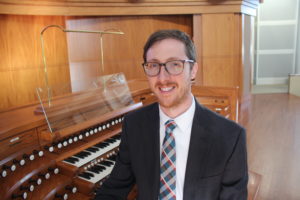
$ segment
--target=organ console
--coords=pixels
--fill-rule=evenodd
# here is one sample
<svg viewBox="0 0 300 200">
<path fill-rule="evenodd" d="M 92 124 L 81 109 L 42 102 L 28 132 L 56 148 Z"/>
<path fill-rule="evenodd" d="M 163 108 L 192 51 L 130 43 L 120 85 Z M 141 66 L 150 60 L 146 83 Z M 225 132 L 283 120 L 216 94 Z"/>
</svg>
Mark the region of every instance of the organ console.
<svg viewBox="0 0 300 200">
<path fill-rule="evenodd" d="M 50 102 L 43 102 L 46 115 L 36 115 L 37 105 L 30 105 L 8 111 L 0 112 L 0 192 L 2 200 L 19 199 L 42 200 L 59 199 L 86 200 L 93 199 L 95 189 L 101 186 L 103 182 L 109 175 L 114 165 L 120 142 L 121 126 L 125 114 L 142 106 L 157 101 L 144 80 L 128 81 L 129 91 L 117 85 L 115 89 L 108 86 L 106 91 L 100 88 L 78 94 L 67 94 L 55 98 Z M 194 95 L 202 104 L 232 120 L 237 120 L 237 88 L 221 88 L 194 86 L 193 91 Z M 136 195 L 136 188 L 128 195 L 128 200 L 134 199 Z M 125 92 L 130 94 L 130 98 L 117 95 Z M 44 103 L 56 105 L 49 110 Z M 111 95 L 108 97 L 101 94 L 104 92 Z M 116 81 L 110 79 L 111 84 Z"/>
<path fill-rule="evenodd" d="M 139 80 L 128 82 L 130 98 L 105 96 L 101 98 L 95 94 L 100 93 L 101 87 L 89 93 L 81 92 L 80 95 L 73 94 L 53 99 L 52 103 L 56 106 L 50 109 L 44 107 L 45 111 L 47 115 L 37 114 L 36 110 L 41 105 L 35 104 L 8 111 L 0 112 L 0 125 L 4 124 L 5 120 L 7 126 L 1 126 L 0 131 L 0 144 L 3 148 L 0 151 L 0 192 L 2 200 L 17 199 L 45 200 L 60 199 L 84 200 L 93 199 L 94 195 L 95 189 L 101 186 L 103 182 L 109 175 L 112 171 L 120 142 L 121 127 L 124 115 L 129 112 L 143 106 L 143 102 L 150 93 L 146 82 Z M 108 92 L 111 96 L 114 92 L 118 94 L 122 88 L 119 88 L 115 91 L 108 87 Z M 134 190 L 128 198 L 129 199 L 134 199 Z M 67 101 L 68 111 L 64 108 Z M 61 101 L 63 104 L 56 104 L 56 101 Z M 98 101 L 93 101 L 94 97 Z"/>
</svg>

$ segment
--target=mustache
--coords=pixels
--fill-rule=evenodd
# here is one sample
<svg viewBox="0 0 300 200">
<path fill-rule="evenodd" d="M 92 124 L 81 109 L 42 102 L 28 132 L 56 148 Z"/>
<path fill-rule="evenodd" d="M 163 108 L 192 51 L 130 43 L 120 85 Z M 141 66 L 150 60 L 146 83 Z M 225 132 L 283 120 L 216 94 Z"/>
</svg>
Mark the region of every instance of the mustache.
<svg viewBox="0 0 300 200">
<path fill-rule="evenodd" d="M 177 85 L 177 83 L 176 82 L 172 82 L 168 81 L 164 82 L 158 81 L 155 85 L 155 87 L 160 87 L 165 86 L 169 87 L 167 86 Z"/>
</svg>

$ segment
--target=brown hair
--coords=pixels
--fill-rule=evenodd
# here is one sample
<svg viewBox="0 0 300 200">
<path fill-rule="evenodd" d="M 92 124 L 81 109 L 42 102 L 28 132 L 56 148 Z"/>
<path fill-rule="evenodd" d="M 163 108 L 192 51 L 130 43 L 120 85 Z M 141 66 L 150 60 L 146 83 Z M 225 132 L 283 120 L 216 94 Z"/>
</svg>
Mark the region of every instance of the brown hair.
<svg viewBox="0 0 300 200">
<path fill-rule="evenodd" d="M 145 63 L 146 62 L 147 62 L 146 56 L 147 52 L 152 45 L 153 47 L 153 44 L 159 41 L 161 41 L 165 39 L 174 39 L 182 42 L 185 46 L 185 51 L 187 58 L 196 62 L 196 53 L 194 44 L 190 37 L 185 33 L 179 30 L 160 30 L 155 32 L 148 38 L 148 39 L 144 47 L 143 58 Z"/>
</svg>

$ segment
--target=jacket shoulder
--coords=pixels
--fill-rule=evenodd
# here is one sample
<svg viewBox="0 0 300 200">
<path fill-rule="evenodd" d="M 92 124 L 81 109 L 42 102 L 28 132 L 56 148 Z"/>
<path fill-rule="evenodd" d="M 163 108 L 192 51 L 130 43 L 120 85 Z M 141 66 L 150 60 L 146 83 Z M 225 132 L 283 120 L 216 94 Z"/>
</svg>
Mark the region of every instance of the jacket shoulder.
<svg viewBox="0 0 300 200">
<path fill-rule="evenodd" d="M 198 119 L 198 122 L 203 124 L 207 129 L 213 130 L 218 132 L 220 131 L 222 132 L 226 130 L 226 132 L 232 133 L 237 131 L 240 132 L 240 131 L 244 132 L 244 128 L 242 126 L 235 122 L 231 120 L 226 118 L 223 116 L 213 111 L 212 111 L 205 107 L 199 104 L 198 103 L 196 111 L 199 112 L 195 115 L 197 115 L 196 120 Z"/>
<path fill-rule="evenodd" d="M 125 118 L 130 120 L 131 119 L 136 119 L 134 120 L 141 118 L 158 113 L 158 103 L 152 103 L 152 104 L 145 106 L 136 110 L 130 112 L 125 115 Z"/>
</svg>

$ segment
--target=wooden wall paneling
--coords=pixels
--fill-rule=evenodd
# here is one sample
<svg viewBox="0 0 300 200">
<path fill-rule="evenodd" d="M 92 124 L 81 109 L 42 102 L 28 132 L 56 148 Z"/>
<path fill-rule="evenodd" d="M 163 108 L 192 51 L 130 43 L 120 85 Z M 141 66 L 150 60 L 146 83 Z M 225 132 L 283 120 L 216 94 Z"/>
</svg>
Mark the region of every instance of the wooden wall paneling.
<svg viewBox="0 0 300 200">
<path fill-rule="evenodd" d="M 40 37 L 40 32 L 44 26 L 54 23 L 64 25 L 64 17 L 29 16 L 9 15 L 0 15 L 0 44 L 1 42 L 0 53 L 1 57 L 0 62 L 0 85 L 1 89 L 0 94 L 0 110 L 15 106 L 27 104 L 37 100 L 36 93 L 36 88 L 44 84 L 44 77 L 41 73 L 42 61 Z M 53 63 L 49 62 L 57 67 L 62 64 L 65 64 L 67 60 L 64 54 L 56 48 L 50 47 L 50 51 L 54 51 L 58 54 L 53 61 Z M 49 82 L 56 83 L 63 81 L 61 80 L 67 81 L 69 76 L 66 67 L 53 75 L 53 79 Z M 53 44 L 60 44 L 61 41 L 58 37 L 58 35 L 53 35 L 51 39 Z M 53 70 L 49 69 L 51 75 Z"/>
<path fill-rule="evenodd" d="M 244 64 L 244 45 L 243 41 L 244 35 L 244 26 L 243 15 L 239 13 L 235 13 L 234 15 L 234 19 L 235 39 L 233 49 L 234 47 L 235 55 L 234 53 L 235 64 L 233 69 L 233 73 L 235 78 L 235 86 L 239 87 L 239 102 L 242 103 L 244 90 Z"/>
<path fill-rule="evenodd" d="M 203 64 L 202 49 L 203 43 L 202 38 L 203 40 L 202 33 L 202 19 L 200 14 L 197 14 L 193 15 L 193 39 L 195 46 L 197 54 L 198 71 L 195 80 L 195 84 L 198 85 L 203 85 Z"/>
<path fill-rule="evenodd" d="M 251 16 L 239 13 L 232 13 L 228 14 L 202 14 L 202 58 L 203 62 L 202 69 L 202 84 L 209 86 L 218 86 L 239 87 L 239 91 L 240 113 L 247 113 L 249 105 L 251 90 L 251 81 L 253 66 L 254 18 Z M 239 116 L 242 117 L 247 116 L 247 114 L 241 115 Z"/>
<path fill-rule="evenodd" d="M 240 85 L 239 74 L 240 76 L 240 58 L 242 53 L 240 47 L 240 27 L 239 23 L 240 14 L 229 13 L 231 14 L 202 14 L 202 29 L 203 37 L 202 35 L 203 44 L 202 48 L 203 68 L 203 85 L 212 86 L 222 86 L 235 87 Z"/>
<path fill-rule="evenodd" d="M 180 14 L 189 14 L 212 13 L 238 13 L 243 12 L 252 15 L 256 14 L 255 10 L 259 4 L 259 0 L 180 0 L 182 1 L 174 0 L 112 0 L 109 1 L 105 0 L 95 0 L 91 1 L 83 0 L 64 0 L 60 1 L 56 0 L 25 0 L 21 1 L 15 0 L 0 0 L 0 13 L 7 14 L 39 15 L 50 15 L 87 16 L 92 16 L 133 15 L 158 15 L 163 14 L 167 15 Z"/>
<path fill-rule="evenodd" d="M 103 74 L 109 74 L 124 71 L 129 79 L 138 78 L 145 78 L 140 67 L 142 48 L 144 43 L 150 32 L 163 28 L 178 28 L 190 34 L 194 33 L 196 45 L 201 47 L 200 53 L 201 57 L 201 69 L 196 81 L 200 84 L 210 84 L 226 86 L 237 86 L 240 81 L 234 73 L 242 73 L 234 68 L 239 59 L 234 59 L 237 53 L 235 47 L 241 46 L 241 39 L 233 40 L 233 38 L 240 37 L 241 23 L 235 20 L 240 20 L 237 13 L 255 14 L 255 10 L 258 4 L 258 0 L 252 1 L 248 0 L 214 1 L 205 0 L 195 1 L 186 0 L 181 2 L 170 0 L 162 2 L 149 0 L 133 2 L 125 0 L 108 2 L 103 0 L 87 1 L 83 0 L 73 1 L 56 1 L 51 0 L 41 1 L 16 1 L 0 0 L 0 13 L 18 14 L 19 15 L 0 15 L 1 24 L 0 39 L 4 41 L 0 51 L 4 58 L 0 65 L 0 71 L 3 78 L 0 82 L 5 88 L 0 94 L 1 100 L 0 109 L 28 103 L 37 100 L 35 96 L 35 88 L 44 83 L 43 73 L 38 66 L 42 66 L 39 33 L 44 26 L 51 24 L 65 25 L 65 17 L 59 16 L 23 16 L 19 14 L 69 15 L 99 15 L 103 17 L 68 17 L 67 22 L 67 27 L 77 27 L 103 29 L 117 27 L 125 32 L 126 36 L 104 36 L 105 62 L 106 67 Z M 50 84 L 55 85 L 70 81 L 68 66 L 68 54 L 66 54 L 65 36 L 61 36 L 57 33 L 52 33 L 52 37 L 49 57 L 52 57 L 49 69 Z M 70 48 L 70 42 L 67 50 L 82 49 L 89 57 L 83 61 L 91 61 L 93 66 L 89 72 L 83 72 L 75 69 L 76 73 L 70 76 L 74 77 L 83 74 L 90 76 L 100 74 L 97 61 L 99 45 L 91 41 L 89 46 L 93 47 L 92 51 L 79 44 L 76 48 Z M 78 55 L 72 53 L 70 61 L 79 63 L 74 58 L 84 56 L 82 52 Z M 27 80 L 26 86 L 20 81 L 14 79 Z M 177 15 L 159 16 L 157 14 L 173 14 Z M 201 31 L 201 34 L 197 34 L 197 30 Z M 15 75 L 12 71 L 18 71 Z M 219 74 L 214 73 L 219 70 Z"/>
<path fill-rule="evenodd" d="M 74 36 L 68 35 L 69 57 L 71 65 L 71 69 L 70 69 L 72 76 L 81 76 L 79 77 L 71 77 L 72 80 L 82 80 L 98 76 L 102 74 L 110 74 L 123 72 L 128 80 L 131 79 L 145 78 L 145 77 L 141 64 L 143 61 L 142 56 L 144 44 L 151 33 L 160 29 L 179 29 L 186 32 L 190 35 L 192 35 L 192 15 L 181 15 L 176 16 L 133 16 L 111 17 L 68 17 L 66 23 L 67 29 L 75 29 L 80 30 L 84 29 L 89 30 L 95 30 L 118 29 L 124 32 L 124 35 L 103 35 L 104 61 L 104 72 L 98 69 L 99 63 L 100 47 L 99 38 L 92 36 L 80 35 Z M 88 63 L 85 65 L 81 63 Z"/>
<path fill-rule="evenodd" d="M 70 76 L 68 56 L 67 37 L 66 33 L 57 28 L 48 28 L 43 34 L 45 54 L 47 66 L 47 72 L 49 84 L 53 92 L 53 96 L 60 95 L 66 93 L 70 91 Z M 57 25 L 65 26 L 65 17 L 59 17 L 59 21 L 48 22 L 45 26 L 54 24 Z M 39 68 L 39 74 L 44 82 L 46 78 L 44 71 L 44 65 L 42 64 Z"/>
<path fill-rule="evenodd" d="M 237 46 L 236 43 L 238 39 L 238 32 L 237 27 L 235 27 L 235 14 L 203 14 L 202 16 L 203 48 L 202 46 L 203 54 L 203 71 L 204 75 L 203 80 L 204 85 L 232 86 L 237 85 L 237 81 L 234 75 L 234 70 L 238 64 L 235 59 L 239 57 L 239 49 L 236 49 Z"/>
</svg>

